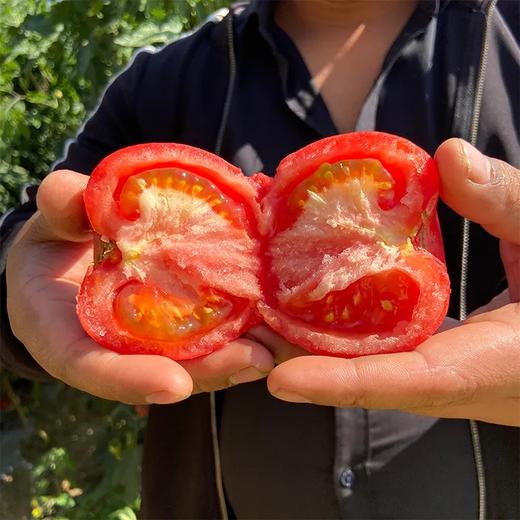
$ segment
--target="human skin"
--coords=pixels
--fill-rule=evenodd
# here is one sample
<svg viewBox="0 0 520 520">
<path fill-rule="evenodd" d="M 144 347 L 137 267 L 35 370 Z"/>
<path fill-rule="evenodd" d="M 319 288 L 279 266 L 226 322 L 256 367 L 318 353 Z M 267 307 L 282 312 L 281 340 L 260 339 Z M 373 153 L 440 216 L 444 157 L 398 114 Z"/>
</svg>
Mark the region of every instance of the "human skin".
<svg viewBox="0 0 520 520">
<path fill-rule="evenodd" d="M 315 1 L 287 0 L 276 4 L 275 21 L 291 38 L 301 54 L 310 73 L 312 86 L 324 99 L 335 126 L 339 133 L 346 133 L 354 130 L 363 104 L 379 75 L 388 51 L 416 8 L 417 0 L 321 0 Z"/>
<path fill-rule="evenodd" d="M 508 281 L 508 289 L 483 308 L 476 311 L 462 323 L 446 322 L 444 331 L 434 335 L 411 352 L 346 359 L 305 355 L 295 346 L 289 344 L 264 326 L 250 330 L 250 336 L 268 345 L 279 365 L 268 376 L 268 388 L 274 396 L 286 401 L 301 402 L 340 407 L 359 407 L 379 409 L 397 409 L 423 415 L 451 418 L 468 418 L 499 424 L 520 426 L 520 171 L 501 161 L 486 157 L 461 139 L 451 139 L 442 144 L 435 155 L 441 180 L 441 197 L 456 212 L 481 225 L 491 234 L 501 239 L 500 249 Z"/>
</svg>

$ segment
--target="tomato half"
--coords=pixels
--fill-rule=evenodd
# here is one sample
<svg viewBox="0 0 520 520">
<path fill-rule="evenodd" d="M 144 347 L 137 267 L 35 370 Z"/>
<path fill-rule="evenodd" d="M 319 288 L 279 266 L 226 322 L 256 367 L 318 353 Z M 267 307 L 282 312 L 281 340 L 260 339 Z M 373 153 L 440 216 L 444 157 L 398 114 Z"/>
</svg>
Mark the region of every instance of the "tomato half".
<svg viewBox="0 0 520 520">
<path fill-rule="evenodd" d="M 347 357 L 412 349 L 435 331 L 445 317 L 450 291 L 436 209 L 439 184 L 435 163 L 424 151 L 405 139 L 377 132 L 365 132 L 330 137 L 314 143 L 288 156 L 280 163 L 273 183 L 262 202 L 264 211 L 262 260 L 263 270 L 261 281 L 264 297 L 259 303 L 259 310 L 266 322 L 289 340 L 313 352 Z"/>
<path fill-rule="evenodd" d="M 92 173 L 84 197 L 87 214 L 96 234 L 95 261 L 84 280 L 78 296 L 78 315 L 83 326 L 90 336 L 102 345 L 121 353 L 143 353 L 164 355 L 177 360 L 194 358 L 208 353 L 235 339 L 259 320 L 255 305 L 260 296 L 258 274 L 260 265 L 258 223 L 260 208 L 257 200 L 260 187 L 265 188 L 265 180 L 249 180 L 236 168 L 213 154 L 186 145 L 158 143 L 134 146 L 120 150 L 104 159 Z"/>
</svg>

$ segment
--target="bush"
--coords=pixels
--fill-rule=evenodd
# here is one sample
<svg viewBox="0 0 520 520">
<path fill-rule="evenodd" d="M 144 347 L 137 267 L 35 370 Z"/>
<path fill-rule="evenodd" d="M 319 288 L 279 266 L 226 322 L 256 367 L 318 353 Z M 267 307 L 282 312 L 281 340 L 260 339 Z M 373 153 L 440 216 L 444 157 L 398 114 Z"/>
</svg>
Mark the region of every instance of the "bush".
<svg viewBox="0 0 520 520">
<path fill-rule="evenodd" d="M 146 46 L 156 46 L 175 39 L 183 32 L 192 28 L 220 7 L 228 3 L 224 0 L 88 0 L 0 0 L 0 213 L 17 201 L 20 186 L 25 183 L 38 181 L 48 172 L 51 165 L 62 152 L 66 140 L 74 135 L 88 112 L 95 104 L 103 88 L 112 76 L 125 65 L 136 49 Z"/>
</svg>

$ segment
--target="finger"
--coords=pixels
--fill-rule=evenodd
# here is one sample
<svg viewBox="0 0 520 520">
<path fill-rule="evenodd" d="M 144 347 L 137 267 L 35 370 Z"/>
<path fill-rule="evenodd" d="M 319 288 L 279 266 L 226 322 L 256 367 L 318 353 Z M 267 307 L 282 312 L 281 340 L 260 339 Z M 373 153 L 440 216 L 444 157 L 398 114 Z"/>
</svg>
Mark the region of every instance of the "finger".
<svg viewBox="0 0 520 520">
<path fill-rule="evenodd" d="M 520 171 L 502 161 L 486 157 L 468 143 L 460 139 L 450 139 L 442 144 L 438 149 L 435 155 L 435 159 L 438 165 L 441 182 L 441 197 L 456 212 L 469 219 L 480 224 L 493 235 L 520 245 Z"/>
<path fill-rule="evenodd" d="M 520 302 L 520 244 L 515 244 L 502 240 L 500 244 L 500 250 L 502 259 L 508 282 L 509 296 L 511 302 Z M 518 225 L 520 228 L 520 221 Z"/>
<path fill-rule="evenodd" d="M 289 342 L 269 327 L 264 325 L 259 325 L 248 330 L 247 336 L 259 342 L 267 348 L 271 352 L 274 357 L 276 365 L 290 359 L 298 356 L 309 355 L 311 354 L 300 347 Z"/>
<path fill-rule="evenodd" d="M 429 407 L 443 407 L 468 404 L 478 399 L 508 398 L 520 395 L 520 358 L 517 345 L 520 332 L 520 305 L 509 305 L 502 309 L 468 319 L 464 325 L 433 336 L 414 351 L 403 353 L 363 357 L 354 359 L 341 359 L 326 357 L 296 358 L 276 367 L 268 378 L 268 387 L 272 394 L 285 400 L 296 402 L 311 402 L 324 405 L 347 407 L 414 409 Z"/>
<path fill-rule="evenodd" d="M 67 170 L 58 170 L 45 177 L 38 189 L 37 196 L 37 205 L 42 216 L 43 220 L 40 231 L 42 240 L 48 240 L 59 239 L 71 241 L 82 241 L 91 238 L 89 230 L 89 222 L 84 208 L 83 193 L 88 181 L 88 176 Z"/>
<path fill-rule="evenodd" d="M 444 418 L 461 419 L 472 419 L 497 424 L 513 426 L 520 426 L 520 398 L 505 398 L 464 405 L 459 405 L 428 407 L 413 409 L 415 408 L 411 408 L 406 411 L 419 415 L 424 415 Z"/>
<path fill-rule="evenodd" d="M 145 355 L 121 355 L 98 345 L 84 334 L 79 325 L 73 324 L 63 337 L 55 337 L 54 341 L 42 333 L 37 339 L 22 334 L 17 334 L 22 342 L 28 344 L 32 355 L 41 366 L 52 376 L 74 387 L 101 398 L 118 401 L 130 404 L 172 403 L 180 401 L 191 395 L 192 389 L 191 376 L 179 365 L 166 357 Z M 75 311 L 71 305 L 70 316 L 64 316 L 72 320 Z M 51 300 L 48 307 L 51 311 L 55 305 Z M 18 331 L 24 330 L 17 326 Z"/>
<path fill-rule="evenodd" d="M 68 347 L 67 355 L 61 358 L 63 362 L 52 366 L 51 375 L 74 387 L 99 397 L 135 405 L 152 404 L 168 404 L 178 402 L 185 399 L 191 395 L 193 386 L 191 377 L 181 366 L 172 360 L 161 356 L 143 355 L 121 355 L 101 347 L 87 337 L 77 343 Z"/>
<path fill-rule="evenodd" d="M 240 338 L 226 345 L 220 349 L 202 358 L 180 362 L 181 366 L 191 375 L 194 385 L 194 393 L 219 390 L 235 385 L 254 381 L 265 377 L 274 368 L 274 361 L 270 352 L 258 343 L 244 338 Z"/>
</svg>

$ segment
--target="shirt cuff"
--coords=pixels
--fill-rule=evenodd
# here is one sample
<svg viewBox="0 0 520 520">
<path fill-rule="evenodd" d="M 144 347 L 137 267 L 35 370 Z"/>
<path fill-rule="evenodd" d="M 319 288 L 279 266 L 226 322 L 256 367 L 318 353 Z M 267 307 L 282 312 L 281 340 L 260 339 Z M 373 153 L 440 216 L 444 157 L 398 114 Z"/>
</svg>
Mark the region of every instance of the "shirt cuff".
<svg viewBox="0 0 520 520">
<path fill-rule="evenodd" d="M 40 381 L 53 379 L 50 375 L 34 360 L 26 348 L 14 335 L 11 328 L 7 311 L 7 285 L 5 267 L 8 249 L 22 226 L 36 210 L 35 199 L 33 195 L 19 208 L 9 211 L 0 218 L 0 369 L 6 369 L 21 377 Z"/>
</svg>

